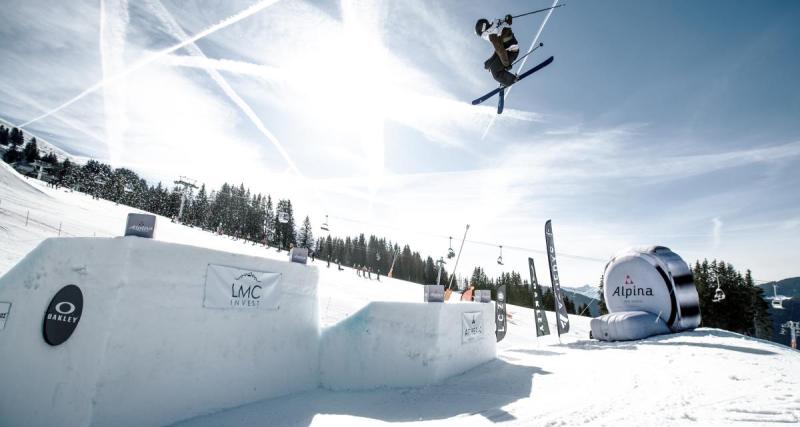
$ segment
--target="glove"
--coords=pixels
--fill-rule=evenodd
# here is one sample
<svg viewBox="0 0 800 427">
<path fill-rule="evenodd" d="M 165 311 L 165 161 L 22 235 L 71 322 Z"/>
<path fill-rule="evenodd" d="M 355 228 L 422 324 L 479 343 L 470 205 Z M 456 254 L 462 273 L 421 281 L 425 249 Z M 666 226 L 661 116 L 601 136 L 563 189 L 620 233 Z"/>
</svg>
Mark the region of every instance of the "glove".
<svg viewBox="0 0 800 427">
<path fill-rule="evenodd" d="M 512 15 L 508 14 L 507 14 L 504 19 L 504 20 L 508 25 L 512 25 L 512 21 L 513 19 Z"/>
</svg>

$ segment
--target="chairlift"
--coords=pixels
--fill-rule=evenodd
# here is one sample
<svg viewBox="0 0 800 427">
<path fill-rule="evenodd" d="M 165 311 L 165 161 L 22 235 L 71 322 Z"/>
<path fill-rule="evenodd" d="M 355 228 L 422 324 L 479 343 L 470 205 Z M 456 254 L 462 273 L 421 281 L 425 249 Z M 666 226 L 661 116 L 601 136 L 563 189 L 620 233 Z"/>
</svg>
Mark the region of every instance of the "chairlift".
<svg viewBox="0 0 800 427">
<path fill-rule="evenodd" d="M 286 212 L 281 211 L 281 212 L 278 213 L 278 221 L 281 223 L 285 224 L 289 222 L 288 216 Z"/>
<path fill-rule="evenodd" d="M 718 278 L 716 279 L 717 283 L 717 287 L 715 291 L 715 294 L 712 300 L 712 302 L 720 302 L 725 299 L 725 295 L 721 288 Z"/>
<path fill-rule="evenodd" d="M 449 237 L 449 242 L 450 240 L 447 256 L 448 259 L 451 259 L 455 257 L 455 253 L 452 247 L 452 237 Z"/>
<path fill-rule="evenodd" d="M 325 222 L 323 222 L 320 228 L 324 231 L 329 232 L 328 220 L 328 216 L 327 214 L 325 215 L 326 219 Z"/>
<path fill-rule="evenodd" d="M 500 254 L 497 259 L 497 264 L 502 265 L 504 265 L 503 261 L 502 252 L 502 245 L 499 246 L 500 252 Z"/>
<path fill-rule="evenodd" d="M 771 304 L 774 309 L 778 309 L 780 310 L 784 309 L 783 305 L 783 301 L 790 298 L 787 297 L 782 295 L 777 294 L 777 285 L 773 283 L 773 287 L 774 295 Z"/>
</svg>

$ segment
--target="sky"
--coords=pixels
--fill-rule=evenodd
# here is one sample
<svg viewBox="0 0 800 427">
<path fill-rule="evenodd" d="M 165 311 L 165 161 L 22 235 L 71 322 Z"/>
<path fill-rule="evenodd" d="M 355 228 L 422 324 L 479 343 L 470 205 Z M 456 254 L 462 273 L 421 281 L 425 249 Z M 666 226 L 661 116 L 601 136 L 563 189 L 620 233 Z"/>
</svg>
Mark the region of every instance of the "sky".
<svg viewBox="0 0 800 427">
<path fill-rule="evenodd" d="M 133 169 L 153 182 L 188 176 L 215 188 L 224 182 L 239 183 L 277 198 L 291 198 L 297 216 L 309 215 L 317 228 L 327 215 L 332 235 L 344 236 L 362 232 L 385 236 L 434 257 L 444 255 L 451 241 L 457 251 L 466 224 L 471 224 L 458 272 L 466 274 L 479 264 L 492 276 L 508 270 L 525 271 L 529 255 L 535 259 L 540 280 L 547 284 L 543 227 L 552 218 L 562 285 L 597 284 L 609 257 L 628 246 L 666 245 L 689 261 L 720 258 L 764 281 L 800 275 L 800 83 L 800 26 L 800 3 L 793 1 L 566 1 L 545 20 L 547 12 L 515 19 L 513 29 L 525 51 L 539 30 L 543 47 L 530 56 L 526 68 L 554 55 L 553 63 L 516 86 L 506 100 L 506 112 L 497 117 L 495 99 L 474 107 L 469 102 L 496 86 L 483 65 L 492 47 L 474 34 L 474 22 L 551 6 L 553 0 L 509 1 L 233 0 L 229 1 L 107 0 L 61 2 L 4 0 L 0 15 L 0 117 L 71 153 Z M 501 244 L 504 265 L 496 264 Z"/>
</svg>

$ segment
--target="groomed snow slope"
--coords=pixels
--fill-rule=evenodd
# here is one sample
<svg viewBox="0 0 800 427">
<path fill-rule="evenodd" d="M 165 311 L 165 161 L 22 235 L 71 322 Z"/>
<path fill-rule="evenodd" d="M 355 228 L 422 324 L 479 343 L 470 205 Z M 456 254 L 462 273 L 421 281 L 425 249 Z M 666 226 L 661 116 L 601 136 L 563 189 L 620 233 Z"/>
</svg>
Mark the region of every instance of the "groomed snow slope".
<svg viewBox="0 0 800 427">
<path fill-rule="evenodd" d="M 453 377 L 439 385 L 407 389 L 382 389 L 365 392 L 335 392 L 323 389 L 248 405 L 180 423 L 186 426 L 249 425 L 279 426 L 378 425 L 396 421 L 415 426 L 507 425 L 512 426 L 549 425 L 754 425 L 800 423 L 800 352 L 765 341 L 751 339 L 725 331 L 709 329 L 624 343 L 602 343 L 588 339 L 588 318 L 571 317 L 572 331 L 559 341 L 556 336 L 535 340 L 531 310 L 509 306 L 511 317 L 507 338 L 498 345 L 498 358 L 463 375 Z M 0 274 L 4 273 L 44 238 L 57 235 L 60 222 L 67 235 L 90 236 L 115 236 L 120 234 L 130 208 L 92 199 L 82 194 L 51 189 L 31 179 L 27 183 L 40 191 L 28 191 L 22 182 L 5 168 L 0 168 Z M 326 269 L 320 261 L 319 309 L 323 327 L 342 320 L 371 301 L 422 301 L 422 289 L 418 285 L 382 277 L 380 282 L 360 278 L 351 270 Z M 285 254 L 171 223 L 159 217 L 157 239 L 285 260 Z M 556 331 L 550 312 L 551 330 Z M 26 211 L 31 210 L 26 227 Z"/>
</svg>

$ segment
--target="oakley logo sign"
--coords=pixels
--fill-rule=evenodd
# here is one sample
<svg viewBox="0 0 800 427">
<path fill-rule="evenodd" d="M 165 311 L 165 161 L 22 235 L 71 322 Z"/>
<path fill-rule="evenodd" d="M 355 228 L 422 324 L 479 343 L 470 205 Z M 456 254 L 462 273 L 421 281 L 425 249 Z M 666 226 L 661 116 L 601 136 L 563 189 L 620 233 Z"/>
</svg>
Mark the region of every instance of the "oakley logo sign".
<svg viewBox="0 0 800 427">
<path fill-rule="evenodd" d="M 63 315 L 68 315 L 73 313 L 76 309 L 75 305 L 69 302 L 64 301 L 57 304 L 56 303 L 55 309 L 57 312 Z"/>
<path fill-rule="evenodd" d="M 79 287 L 75 285 L 67 285 L 57 292 L 49 304 L 45 314 L 43 328 L 43 336 L 46 342 L 53 346 L 59 345 L 68 340 L 75 330 L 82 314 L 83 300 L 83 296 Z"/>
</svg>

